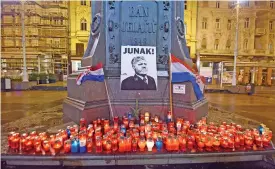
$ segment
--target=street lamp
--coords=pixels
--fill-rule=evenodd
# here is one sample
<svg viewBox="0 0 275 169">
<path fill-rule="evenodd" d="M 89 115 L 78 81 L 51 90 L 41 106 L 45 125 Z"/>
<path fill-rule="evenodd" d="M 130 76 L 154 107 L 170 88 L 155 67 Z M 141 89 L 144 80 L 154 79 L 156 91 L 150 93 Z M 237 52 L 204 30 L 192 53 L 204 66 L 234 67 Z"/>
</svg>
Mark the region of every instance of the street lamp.
<svg viewBox="0 0 275 169">
<path fill-rule="evenodd" d="M 233 73 L 232 86 L 236 86 L 236 65 L 238 53 L 238 37 L 239 21 L 239 10 L 240 0 L 237 0 L 236 9 L 236 29 L 235 42 L 234 57 L 234 66 Z"/>
<path fill-rule="evenodd" d="M 21 12 L 21 16 L 22 32 L 22 40 L 23 56 L 23 79 L 22 77 L 23 82 L 28 82 L 27 66 L 26 65 L 26 49 L 25 36 L 25 32 L 24 17 L 25 17 L 24 4 L 25 3 L 24 0 L 22 0 L 21 3 L 22 8 Z"/>
</svg>

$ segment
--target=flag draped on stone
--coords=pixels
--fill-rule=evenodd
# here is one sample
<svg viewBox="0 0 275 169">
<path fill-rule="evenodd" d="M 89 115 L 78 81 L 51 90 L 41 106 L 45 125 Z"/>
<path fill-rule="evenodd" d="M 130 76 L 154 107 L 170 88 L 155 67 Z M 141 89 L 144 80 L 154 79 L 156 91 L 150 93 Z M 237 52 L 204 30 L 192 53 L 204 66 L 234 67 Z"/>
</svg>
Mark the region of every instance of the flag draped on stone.
<svg viewBox="0 0 275 169">
<path fill-rule="evenodd" d="M 83 72 L 79 74 L 76 80 L 77 85 L 80 85 L 86 81 L 91 80 L 89 81 L 93 81 L 104 82 L 104 74 L 103 67 L 102 63 L 100 63 L 95 66 L 89 67 Z"/>
<path fill-rule="evenodd" d="M 200 76 L 187 64 L 182 60 L 178 59 L 178 58 L 171 54 L 171 65 L 172 77 L 171 82 L 174 83 L 183 82 L 187 82 L 187 81 L 191 82 L 196 96 L 198 100 L 200 100 L 204 98 L 203 93 L 204 88 L 204 84 Z"/>
</svg>

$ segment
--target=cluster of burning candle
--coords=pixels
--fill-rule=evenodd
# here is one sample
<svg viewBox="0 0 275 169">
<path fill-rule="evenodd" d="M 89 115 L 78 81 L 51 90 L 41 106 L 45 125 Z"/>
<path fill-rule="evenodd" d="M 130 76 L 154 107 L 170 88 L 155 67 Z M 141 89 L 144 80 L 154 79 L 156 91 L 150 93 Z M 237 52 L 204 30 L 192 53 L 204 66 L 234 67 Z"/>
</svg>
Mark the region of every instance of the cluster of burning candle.
<svg viewBox="0 0 275 169">
<path fill-rule="evenodd" d="M 158 151 L 179 152 L 215 151 L 226 150 L 232 151 L 239 150 L 259 150 L 269 146 L 272 136 L 272 131 L 264 126 L 259 129 L 248 129 L 244 130 L 241 125 L 237 125 L 234 123 L 228 124 L 225 122 L 218 126 L 211 122 L 206 125 L 206 118 L 202 118 L 198 123 L 192 124 L 182 118 L 178 118 L 174 121 L 164 122 L 158 116 L 150 117 L 150 113 L 140 114 L 139 121 L 131 115 L 120 117 L 114 117 L 112 122 L 107 119 L 98 119 L 87 125 L 86 119 L 81 118 L 79 125 L 68 126 L 66 130 L 61 130 L 55 135 L 48 135 L 44 132 L 38 134 L 35 130 L 29 134 L 25 133 L 22 134 L 11 132 L 8 137 L 8 144 L 11 149 L 15 151 L 21 151 L 26 152 L 33 151 L 36 153 L 46 154 L 48 152 L 54 155 L 60 153 L 89 153 L 93 152 L 100 153 L 104 152 L 108 153 L 115 152 Z"/>
</svg>

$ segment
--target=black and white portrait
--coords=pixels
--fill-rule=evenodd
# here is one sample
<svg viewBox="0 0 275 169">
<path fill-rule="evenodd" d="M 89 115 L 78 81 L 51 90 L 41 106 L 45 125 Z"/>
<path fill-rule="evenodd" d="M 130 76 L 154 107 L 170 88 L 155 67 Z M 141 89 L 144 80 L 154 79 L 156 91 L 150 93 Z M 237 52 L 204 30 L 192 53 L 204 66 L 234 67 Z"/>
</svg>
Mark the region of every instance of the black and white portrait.
<svg viewBox="0 0 275 169">
<path fill-rule="evenodd" d="M 122 46 L 121 57 L 121 90 L 156 90 L 157 88 L 157 78 L 156 57 L 156 48 L 154 47 L 142 46 Z"/>
</svg>

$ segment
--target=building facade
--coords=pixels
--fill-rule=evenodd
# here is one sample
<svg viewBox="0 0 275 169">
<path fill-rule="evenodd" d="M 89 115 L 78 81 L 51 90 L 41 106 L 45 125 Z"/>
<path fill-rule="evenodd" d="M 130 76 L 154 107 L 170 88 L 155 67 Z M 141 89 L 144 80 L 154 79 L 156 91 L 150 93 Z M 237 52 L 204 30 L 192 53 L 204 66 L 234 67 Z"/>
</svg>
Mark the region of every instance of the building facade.
<svg viewBox="0 0 275 169">
<path fill-rule="evenodd" d="M 198 53 L 202 62 L 201 72 L 210 75 L 211 73 L 211 79 L 209 82 L 213 84 L 226 83 L 231 83 L 232 79 L 233 69 L 234 51 L 236 42 L 237 8 L 239 6 L 239 12 L 238 16 L 239 20 L 238 25 L 238 46 L 237 67 L 236 71 L 237 75 L 237 80 L 239 84 L 246 84 L 250 82 L 260 85 L 275 85 L 275 61 L 274 63 L 275 57 L 275 4 L 274 0 L 268 1 L 241 1 L 239 5 L 235 3 L 236 1 L 198 1 L 197 39 L 198 41 L 197 45 Z M 208 72 L 210 67 L 213 71 Z"/>
<path fill-rule="evenodd" d="M 90 31 L 91 17 L 91 2 L 88 0 L 82 0 L 80 1 L 70 1 L 70 31 L 70 52 L 71 68 L 72 72 L 76 71 L 81 64 L 81 59 L 84 53 L 88 43 Z"/>
<path fill-rule="evenodd" d="M 184 17 L 186 36 L 185 35 L 188 49 L 189 48 L 190 57 L 194 59 L 196 58 L 196 47 L 197 39 L 196 41 L 197 25 L 197 15 L 198 5 L 197 7 L 198 2 L 196 1 L 185 1 L 184 5 Z"/>
<path fill-rule="evenodd" d="M 26 58 L 27 69 L 28 73 L 36 72 L 45 73 L 53 73 L 61 76 L 67 74 L 67 56 L 69 49 L 69 42 L 68 35 L 69 31 L 68 18 L 68 2 L 56 0 L 54 1 L 1 1 L 1 7 L 2 11 L 1 16 L 1 45 L 1 61 L 2 75 L 10 76 L 11 75 L 21 75 L 23 68 L 23 58 L 22 35 L 22 21 L 24 21 Z M 24 11 L 24 19 L 22 19 L 22 14 Z"/>
</svg>

